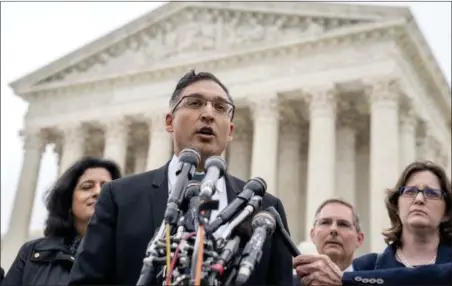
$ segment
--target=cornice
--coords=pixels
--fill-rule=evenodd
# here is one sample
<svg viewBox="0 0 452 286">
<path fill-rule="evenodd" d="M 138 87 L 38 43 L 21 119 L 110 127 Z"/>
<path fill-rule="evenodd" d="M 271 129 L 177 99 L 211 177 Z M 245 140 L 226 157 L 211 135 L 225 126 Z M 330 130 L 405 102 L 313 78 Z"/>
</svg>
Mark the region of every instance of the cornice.
<svg viewBox="0 0 452 286">
<path fill-rule="evenodd" d="M 310 36 L 301 41 L 297 40 L 287 41 L 276 45 L 272 43 L 261 44 L 239 50 L 233 52 L 229 51 L 220 52 L 213 54 L 202 55 L 195 59 L 189 59 L 176 63 L 167 63 L 164 61 L 151 68 L 143 69 L 125 73 L 120 73 L 104 77 L 93 78 L 82 80 L 77 80 L 67 83 L 51 83 L 44 85 L 37 86 L 27 90 L 17 90 L 17 93 L 27 99 L 32 95 L 36 95 L 45 92 L 54 92 L 63 93 L 80 89 L 92 89 L 96 88 L 100 85 L 104 87 L 112 85 L 116 87 L 119 85 L 135 84 L 138 82 L 146 82 L 174 78 L 192 68 L 213 70 L 250 64 L 261 61 L 262 58 L 271 59 L 279 57 L 294 56 L 298 57 L 307 52 L 320 52 L 324 49 L 329 49 L 361 42 L 372 41 L 377 41 L 383 39 L 389 39 L 401 32 L 405 22 L 404 20 L 396 20 L 378 23 L 363 24 L 345 29 L 334 30 L 324 34 Z"/>
<path fill-rule="evenodd" d="M 222 9 L 269 13 L 288 14 L 295 15 L 327 17 L 353 22 L 360 21 L 375 21 L 399 18 L 407 18 L 412 15 L 407 8 L 397 7 L 372 6 L 364 5 L 344 5 L 332 3 L 325 4 L 321 3 L 281 2 L 262 2 L 246 1 L 236 2 L 224 1 L 212 2 L 204 1 L 192 2 L 179 1 L 167 3 L 107 34 L 77 50 L 10 84 L 15 91 L 21 86 L 28 85 L 39 81 L 53 74 L 66 68 L 66 67 L 87 59 L 103 50 L 108 49 L 113 45 L 133 36 L 153 24 L 171 16 L 179 11 L 188 7 L 207 8 L 220 10 Z"/>
</svg>

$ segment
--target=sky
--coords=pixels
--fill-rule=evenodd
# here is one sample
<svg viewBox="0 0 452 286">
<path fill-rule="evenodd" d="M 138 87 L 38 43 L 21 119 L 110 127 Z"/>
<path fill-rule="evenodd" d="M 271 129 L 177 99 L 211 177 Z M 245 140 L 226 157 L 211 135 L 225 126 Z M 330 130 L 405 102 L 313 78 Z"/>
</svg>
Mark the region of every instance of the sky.
<svg viewBox="0 0 452 286">
<path fill-rule="evenodd" d="M 141 16 L 161 5 L 160 2 L 24 2 L 2 2 L 1 8 L 1 166 L 1 234 L 7 231 L 23 159 L 22 141 L 18 135 L 23 125 L 23 119 L 27 109 L 27 103 L 15 95 L 7 84 L 67 54 Z M 450 85 L 451 79 L 451 2 L 422 3 L 418 2 L 386 3 L 378 2 L 377 5 L 409 6 Z M 42 229 L 46 214 L 43 202 L 43 195 L 57 177 L 57 158 L 50 145 L 43 156 L 30 227 L 31 232 Z"/>
</svg>

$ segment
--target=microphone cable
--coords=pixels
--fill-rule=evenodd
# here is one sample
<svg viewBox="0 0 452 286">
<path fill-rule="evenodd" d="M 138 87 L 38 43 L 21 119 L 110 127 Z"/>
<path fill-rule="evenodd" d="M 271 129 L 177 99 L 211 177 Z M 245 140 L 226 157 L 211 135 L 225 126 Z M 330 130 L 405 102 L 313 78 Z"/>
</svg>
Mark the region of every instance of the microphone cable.
<svg viewBox="0 0 452 286">
<path fill-rule="evenodd" d="M 170 224 L 168 223 L 167 222 L 165 226 L 166 238 L 166 268 L 167 274 L 168 276 L 168 271 L 170 271 L 171 265 L 171 249 L 170 230 Z"/>
</svg>

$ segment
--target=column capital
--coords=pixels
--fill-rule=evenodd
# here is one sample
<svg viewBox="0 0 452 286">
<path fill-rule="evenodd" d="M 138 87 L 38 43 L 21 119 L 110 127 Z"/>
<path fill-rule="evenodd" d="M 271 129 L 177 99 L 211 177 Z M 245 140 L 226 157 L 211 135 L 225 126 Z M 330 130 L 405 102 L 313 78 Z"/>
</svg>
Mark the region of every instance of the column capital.
<svg viewBox="0 0 452 286">
<path fill-rule="evenodd" d="M 19 136 L 24 140 L 24 144 L 23 146 L 24 150 L 28 151 L 29 150 L 35 150 L 39 151 L 42 155 L 44 151 L 44 149 L 47 143 L 41 130 L 37 129 L 24 129 L 19 132 Z"/>
<path fill-rule="evenodd" d="M 57 130 L 62 134 L 64 138 L 71 138 L 84 137 L 85 135 L 85 129 L 81 122 L 72 122 L 70 123 L 65 123 L 57 126 Z"/>
<path fill-rule="evenodd" d="M 337 104 L 337 93 L 334 87 L 328 86 L 324 87 L 319 87 L 308 89 L 302 98 L 308 103 L 311 115 L 332 115 L 336 112 Z"/>
<path fill-rule="evenodd" d="M 413 105 L 412 100 L 404 100 L 400 105 L 400 111 L 399 115 L 401 127 L 404 128 L 409 128 L 415 130 L 417 126 L 418 122 L 418 117 L 414 109 Z"/>
<path fill-rule="evenodd" d="M 121 118 L 110 118 L 100 121 L 100 124 L 104 130 L 104 131 L 115 130 L 120 130 L 122 131 L 127 130 L 130 124 L 129 120 L 123 117 L 119 117 Z"/>
<path fill-rule="evenodd" d="M 400 98 L 401 91 L 399 87 L 397 77 L 384 77 L 374 78 L 371 80 L 366 82 L 365 94 L 369 102 L 369 103 L 390 102 L 399 102 Z"/>
<path fill-rule="evenodd" d="M 260 118 L 277 119 L 279 120 L 280 114 L 279 109 L 280 103 L 278 97 L 275 95 L 272 95 L 249 100 L 249 105 L 252 117 L 255 119 L 258 117 Z"/>
</svg>

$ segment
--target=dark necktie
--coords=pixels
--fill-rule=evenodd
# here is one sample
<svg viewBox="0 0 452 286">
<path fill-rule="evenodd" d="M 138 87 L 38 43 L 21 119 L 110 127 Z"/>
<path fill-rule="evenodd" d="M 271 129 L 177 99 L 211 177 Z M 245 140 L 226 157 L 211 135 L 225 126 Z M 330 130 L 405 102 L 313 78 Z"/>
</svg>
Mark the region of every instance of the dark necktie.
<svg viewBox="0 0 452 286">
<path fill-rule="evenodd" d="M 188 232 L 194 232 L 196 229 L 197 224 L 195 221 L 195 210 L 193 209 L 189 209 L 185 216 L 185 221 L 184 225 Z M 192 180 L 200 182 L 204 179 L 205 175 L 204 173 L 195 173 L 192 178 Z"/>
</svg>

